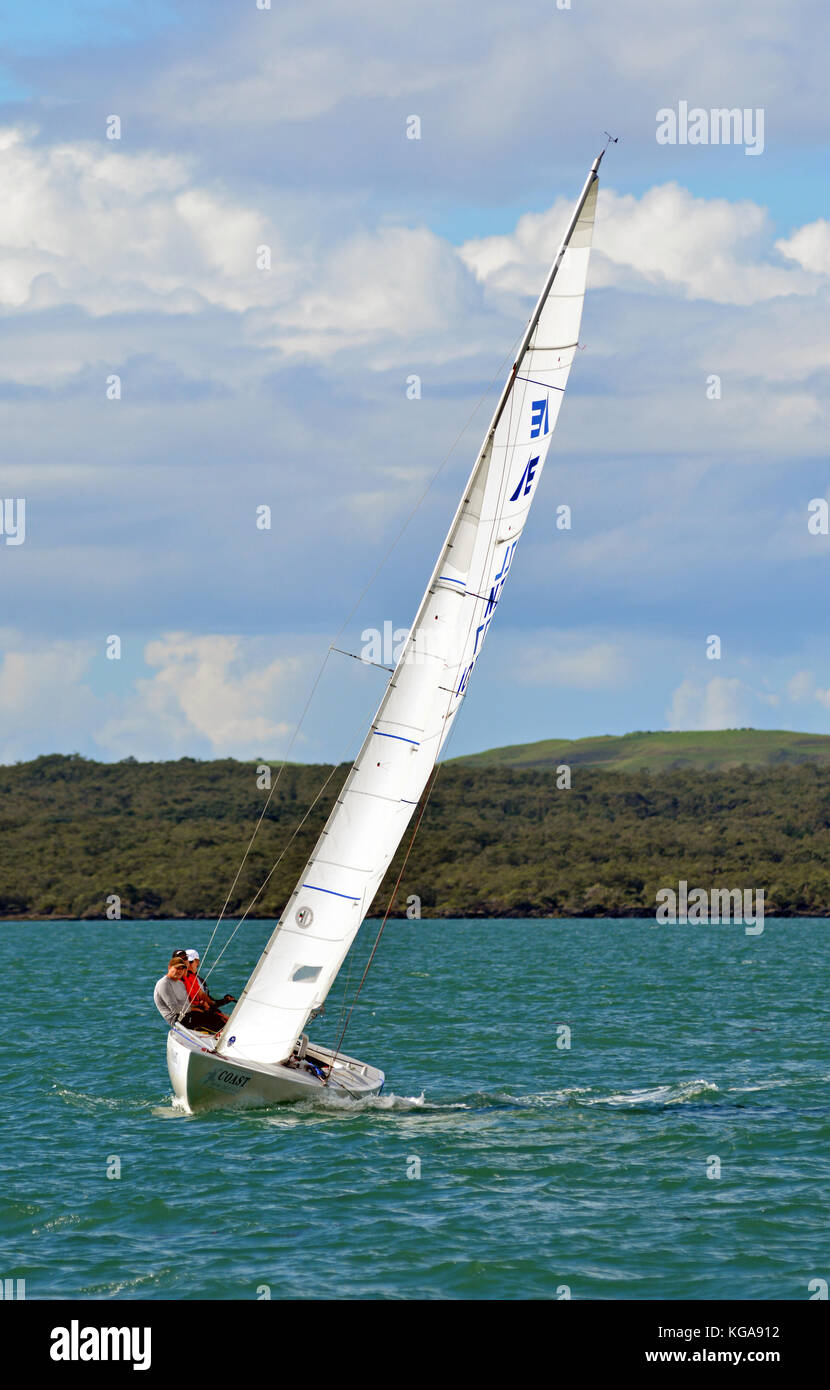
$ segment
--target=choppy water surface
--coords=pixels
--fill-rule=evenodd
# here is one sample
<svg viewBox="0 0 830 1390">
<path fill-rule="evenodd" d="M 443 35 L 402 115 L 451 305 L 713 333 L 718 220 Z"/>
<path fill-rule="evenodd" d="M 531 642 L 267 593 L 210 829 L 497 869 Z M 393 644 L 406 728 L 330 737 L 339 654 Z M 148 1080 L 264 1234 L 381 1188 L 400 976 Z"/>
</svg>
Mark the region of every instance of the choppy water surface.
<svg viewBox="0 0 830 1390">
<path fill-rule="evenodd" d="M 188 1116 L 173 1107 L 165 1060 L 165 1028 L 152 1003 L 152 989 L 174 947 L 205 946 L 205 923 L 0 923 L 0 967 L 6 985 L 0 1226 L 4 1237 L 3 1276 L 26 1277 L 28 1298 L 254 1299 L 266 1284 L 273 1298 L 557 1298 L 566 1285 L 573 1298 L 807 1299 L 810 1279 L 830 1276 L 830 1045 L 827 973 L 828 924 L 815 921 L 768 921 L 763 935 L 749 938 L 739 926 L 661 926 L 650 922 L 480 921 L 391 923 L 352 1020 L 346 1050 L 386 1069 L 387 1091 L 377 1100 Z M 239 931 L 211 984 L 238 993 L 269 929 L 253 922 Z M 342 995 L 339 983 L 313 1038 L 334 1042 Z M 356 945 L 351 991 L 376 928 L 369 922 Z"/>
</svg>

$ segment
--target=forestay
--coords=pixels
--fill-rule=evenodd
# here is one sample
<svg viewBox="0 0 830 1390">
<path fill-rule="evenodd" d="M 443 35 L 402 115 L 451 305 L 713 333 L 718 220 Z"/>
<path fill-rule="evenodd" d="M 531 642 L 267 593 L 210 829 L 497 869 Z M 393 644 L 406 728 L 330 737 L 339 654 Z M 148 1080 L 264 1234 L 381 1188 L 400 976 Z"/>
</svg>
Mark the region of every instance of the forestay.
<svg viewBox="0 0 830 1390">
<path fill-rule="evenodd" d="M 600 155 L 593 165 L 531 320 L 413 625 L 371 727 L 311 857 L 219 1041 L 220 1050 L 241 1061 L 280 1062 L 290 1055 L 311 1011 L 323 1003 L 411 819 L 462 702 L 514 560 L 516 549 L 538 486 L 578 340 L 597 194 Z"/>
</svg>

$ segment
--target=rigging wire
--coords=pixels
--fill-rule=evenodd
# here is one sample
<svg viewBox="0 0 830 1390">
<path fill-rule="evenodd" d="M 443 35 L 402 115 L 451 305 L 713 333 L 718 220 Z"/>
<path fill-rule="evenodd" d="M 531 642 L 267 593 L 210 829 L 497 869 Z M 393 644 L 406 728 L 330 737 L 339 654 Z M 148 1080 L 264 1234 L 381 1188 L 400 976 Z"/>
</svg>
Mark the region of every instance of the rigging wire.
<svg viewBox="0 0 830 1390">
<path fill-rule="evenodd" d="M 326 1084 L 330 1078 L 355 1006 L 375 956 L 397 893 L 430 795 L 436 779 L 439 766 L 438 757 L 454 728 L 455 718 L 461 704 L 460 699 L 455 709 L 449 732 L 439 740 L 427 790 L 404 860 L 374 944 L 346 1020 L 339 1037 L 334 1055 L 330 1064 Z M 517 390 L 519 367 L 528 355 L 539 349 L 534 346 L 533 339 L 537 336 L 543 313 L 549 302 L 549 296 L 552 280 L 543 303 L 539 306 L 536 321 L 530 330 L 526 327 L 522 335 L 522 340 L 527 339 L 520 357 L 514 363 L 505 398 L 499 416 L 508 408 L 507 437 L 511 438 L 516 398 L 520 397 L 518 415 L 521 419 L 530 381 L 522 378 L 522 390 Z M 503 507 L 514 454 L 518 446 L 516 442 L 504 453 L 498 500 L 491 523 L 486 552 L 488 557 L 495 551 L 497 524 Z M 474 603 L 472 609 L 465 639 L 461 647 L 461 656 L 456 669 L 456 675 L 463 665 L 469 640 L 476 617 L 476 607 Z M 492 435 L 485 441 L 475 473 L 485 460 L 488 445 L 492 445 L 495 429 L 494 425 Z M 446 707 L 444 722 L 450 717 L 450 708 L 456 693 L 454 676 Z M 570 237 L 562 251 L 562 257 L 570 244 Z M 484 596 L 475 594 L 475 598 L 487 602 Z M 561 256 L 555 265 L 558 271 Z M 568 368 L 568 374 L 573 363 L 573 357 Z M 582 210 L 581 205 L 574 226 Z"/>
<path fill-rule="evenodd" d="M 401 869 L 391 895 L 371 952 L 338 1040 L 334 1054 L 329 1065 L 328 1078 L 330 1078 L 353 1012 L 381 941 L 387 921 L 392 910 L 408 860 L 441 765 L 438 759 L 454 729 L 455 718 L 448 733 L 439 741 L 426 791 Z M 487 545 L 487 557 L 495 550 L 495 533 L 503 504 L 515 450 L 519 446 L 515 444 L 504 454 L 498 504 L 495 509 Z M 469 640 L 476 617 L 476 608 L 473 604 L 465 639 L 460 649 L 462 654 L 456 669 L 456 676 L 463 665 Z M 516 371 L 509 396 L 508 439 L 511 435 L 516 391 Z M 450 708 L 456 695 L 455 680 L 454 676 L 443 718 L 444 723 L 450 716 Z M 522 400 L 519 413 L 520 419 L 528 384 L 523 381 L 521 394 Z M 483 600 L 487 601 L 484 595 L 469 595 Z M 525 353 L 533 350 L 529 342 Z M 460 699 L 454 714 L 460 709 L 461 703 Z M 482 462 L 486 451 L 487 444 L 482 452 Z"/>
<path fill-rule="evenodd" d="M 332 1056 L 331 1060 L 328 1064 L 328 1074 L 324 1084 L 328 1084 L 353 1012 L 377 951 L 397 894 L 422 819 L 441 766 L 436 762 L 433 766 L 417 819 L 405 856 L 369 957 Z"/>
<path fill-rule="evenodd" d="M 233 931 L 217 956 L 210 970 L 205 976 L 206 981 L 227 949 L 231 942 L 275 872 L 294 840 L 323 794 L 340 766 L 339 763 L 333 767 L 300 821 L 295 827 L 283 849 L 236 924 Z"/>
<path fill-rule="evenodd" d="M 472 409 L 444 457 L 408 514 L 395 537 L 378 563 L 357 599 L 331 641 L 313 683 L 307 699 L 294 729 L 284 758 L 256 824 L 212 932 L 202 962 L 206 963 L 212 945 L 259 830 L 287 762 L 287 758 L 297 739 L 332 652 L 349 623 L 404 535 L 412 520 L 447 465 L 455 450 L 495 384 L 501 378 L 506 363 L 512 359 L 516 343 L 522 340 L 520 334 L 500 363 L 495 373 Z M 285 849 L 263 882 L 208 973 L 212 971 L 260 895 L 284 855 Z M 319 798 L 328 783 L 328 778 L 309 811 Z M 296 830 L 305 822 L 305 816 Z"/>
<path fill-rule="evenodd" d="M 376 567 L 329 646 L 289 745 L 289 752 L 299 732 L 332 650 L 337 650 L 334 646 L 357 610 L 382 569 L 397 546 L 413 518 L 444 468 L 495 382 L 504 370 L 504 365 L 513 356 L 516 342 L 504 359 L 497 372 L 474 407 L 438 468 L 406 518 L 400 529 Z M 328 1084 L 353 1012 L 381 941 L 385 926 L 392 909 L 406 866 L 437 776 L 438 766 L 438 757 L 452 727 L 437 740 L 436 755 L 414 829 L 397 879 L 368 960 L 344 1024 L 341 1029 L 336 1048 L 329 1064 L 326 1084 Z M 533 351 L 532 340 L 538 329 L 542 313 L 547 304 L 551 285 L 570 242 L 570 237 L 577 224 L 585 200 L 584 196 L 575 215 L 566 240 L 559 253 L 550 278 L 543 293 L 543 298 L 535 311 L 536 319 L 530 328 L 525 328 L 517 341 L 522 341 L 521 361 L 525 358 L 526 354 Z M 517 380 L 519 361 L 514 359 L 513 369 L 500 405 L 497 409 L 497 415 L 490 435 L 483 446 L 479 459 L 479 464 L 483 463 L 488 444 L 491 444 L 494 432 L 505 406 L 509 404 L 508 429 L 508 439 L 510 435 L 516 396 L 521 396 L 523 405 L 529 383 L 524 380 L 521 392 L 514 390 Z M 218 962 L 258 898 L 302 826 L 336 770 L 333 768 L 323 787 L 290 838 L 279 857 L 255 895 L 214 964 Z M 212 942 L 229 900 L 251 848 L 275 788 L 272 787 L 266 804 L 257 822 L 240 866 L 211 937 Z M 499 489 L 501 495 L 506 489 L 508 479 L 507 452 L 512 456 L 516 446 L 505 452 L 502 468 L 502 476 Z M 488 555 L 493 545 L 493 536 L 503 501 L 503 496 L 499 497 L 499 505 L 491 522 L 488 546 Z M 467 634 L 458 668 L 460 671 L 463 661 L 476 613 L 474 605 L 470 618 Z M 457 692 L 450 686 L 445 721 L 450 718 L 450 707 Z M 460 698 L 453 714 L 453 722 L 461 703 Z M 586 184 L 586 196 L 591 184 Z M 609 141 L 615 139 L 609 135 Z M 344 990 L 344 1007 L 346 994 Z"/>
</svg>

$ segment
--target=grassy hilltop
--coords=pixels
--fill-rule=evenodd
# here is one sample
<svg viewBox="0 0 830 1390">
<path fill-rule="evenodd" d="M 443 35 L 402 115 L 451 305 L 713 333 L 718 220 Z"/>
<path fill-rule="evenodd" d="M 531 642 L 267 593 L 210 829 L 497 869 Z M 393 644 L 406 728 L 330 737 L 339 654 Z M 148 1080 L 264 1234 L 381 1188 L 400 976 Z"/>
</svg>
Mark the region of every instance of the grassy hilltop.
<svg viewBox="0 0 830 1390">
<path fill-rule="evenodd" d="M 607 770 L 662 772 L 681 769 L 724 770 L 737 766 L 770 767 L 807 762 L 830 766 L 830 735 L 747 729 L 689 732 L 639 732 L 618 736 L 597 736 L 575 740 L 554 739 L 499 748 L 452 761 L 469 765 L 537 768 L 554 767 L 562 762 L 572 766 L 600 766 Z"/>
<path fill-rule="evenodd" d="M 398 893 L 398 916 L 411 893 L 420 896 L 424 916 L 604 916 L 653 915 L 656 890 L 686 879 L 691 886 L 765 889 L 768 914 L 829 914 L 830 901 L 830 738 L 740 730 L 719 734 L 657 734 L 539 744 L 446 763 L 439 773 Z M 0 918 L 102 918 L 109 894 L 120 896 L 124 918 L 217 916 L 268 794 L 256 788 L 256 761 L 99 762 L 56 755 L 0 768 Z M 281 853 L 282 859 L 250 915 L 276 917 L 302 869 L 349 768 L 289 764 L 283 771 L 228 909 L 231 917 L 245 908 Z M 373 916 L 384 911 L 410 836 L 406 837 L 373 906 Z M 555 768 L 562 761 L 572 766 L 571 789 L 558 789 Z M 678 757 L 713 758 L 715 749 L 720 765 L 677 766 Z M 508 758 L 541 749 L 544 762 L 511 765 Z M 329 785 L 294 839 L 293 833 L 326 779 Z M 618 756 L 595 761 L 597 750 Z"/>
</svg>

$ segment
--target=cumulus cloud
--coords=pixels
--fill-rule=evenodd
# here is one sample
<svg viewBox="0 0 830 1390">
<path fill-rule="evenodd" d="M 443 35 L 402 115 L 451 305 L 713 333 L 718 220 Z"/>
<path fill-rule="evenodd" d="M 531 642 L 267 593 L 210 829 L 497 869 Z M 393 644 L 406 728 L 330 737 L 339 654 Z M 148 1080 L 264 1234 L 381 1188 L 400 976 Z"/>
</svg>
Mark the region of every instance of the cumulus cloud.
<svg viewBox="0 0 830 1390">
<path fill-rule="evenodd" d="M 782 295 L 815 293 L 818 281 L 812 272 L 826 273 L 817 256 L 810 263 L 791 254 L 804 269 L 780 266 L 762 254 L 765 240 L 771 236 L 767 211 L 749 200 L 734 203 L 722 198 L 702 199 L 673 182 L 654 187 L 638 198 L 603 188 L 599 194 L 590 284 L 595 288 L 606 285 L 659 291 L 726 304 L 747 305 Z M 513 234 L 467 241 L 460 249 L 463 260 L 490 291 L 529 295 L 537 286 L 567 225 L 572 203 L 562 198 L 544 213 L 529 213 L 520 218 Z"/>
<path fill-rule="evenodd" d="M 273 656 L 273 644 L 262 639 L 169 632 L 145 645 L 143 662 L 153 674 L 130 679 L 125 673 L 124 684 L 100 694 L 100 671 L 96 681 L 94 666 L 96 659 L 110 665 L 90 642 L 35 641 L 12 629 L 0 630 L 0 761 L 8 762 L 46 752 L 91 751 L 95 756 L 161 758 L 184 755 L 244 757 L 280 755 L 293 731 L 298 706 L 296 685 L 305 686 L 310 676 L 305 656 Z M 116 675 L 117 662 L 107 672 L 108 678 Z"/>
<path fill-rule="evenodd" d="M 806 270 L 819 275 L 830 276 L 830 222 L 825 219 L 819 219 L 797 230 L 792 236 L 776 241 L 776 247 L 783 256 L 796 262 Z"/>
<path fill-rule="evenodd" d="M 0 635 L 0 762 L 7 763 L 40 753 L 77 751 L 88 740 L 89 732 L 101 717 L 104 709 L 102 701 L 95 696 L 86 678 L 94 654 L 92 643 L 61 641 L 34 643 L 15 630 L 3 629 Z"/>
<path fill-rule="evenodd" d="M 218 189 L 199 186 L 187 160 L 150 152 L 129 153 L 88 142 L 45 144 L 36 142 L 36 131 L 17 127 L 0 130 L 0 178 L 7 192 L 0 205 L 0 303 L 7 308 L 42 309 L 65 303 L 78 304 L 93 316 L 146 308 L 162 314 L 194 312 L 207 303 L 237 310 L 284 296 L 292 284 L 298 267 L 263 216 Z M 271 272 L 257 270 L 256 257 L 258 245 L 271 246 Z"/>
<path fill-rule="evenodd" d="M 303 665 L 297 658 L 275 658 L 258 662 L 252 645 L 235 636 L 199 636 L 183 633 L 169 633 L 147 644 L 144 654 L 146 664 L 155 670 L 151 677 L 139 679 L 125 709 L 106 722 L 96 737 L 99 744 L 110 755 L 152 756 L 151 750 L 161 747 L 186 752 L 195 741 L 206 743 L 212 756 L 254 756 L 283 747 L 293 728 L 291 721 L 275 719 L 275 712 L 285 705 L 286 688 Z"/>
<path fill-rule="evenodd" d="M 826 709 L 830 709 L 830 688 L 822 688 L 818 685 L 812 672 L 805 670 L 800 670 L 792 677 L 787 686 L 787 694 L 794 703 L 801 703 L 807 701 L 815 701 Z"/>
<path fill-rule="evenodd" d="M 374 365 L 382 366 L 399 357 L 402 347 L 409 362 L 419 343 L 427 338 L 439 361 L 449 332 L 457 330 L 460 321 L 476 310 L 479 302 L 470 277 L 455 248 L 425 228 L 386 227 L 372 234 L 359 234 L 333 250 L 326 263 L 319 267 L 313 285 L 279 313 L 274 338 L 286 353 L 301 352 L 324 358 L 343 348 L 383 344 L 383 357 L 374 354 Z"/>
<path fill-rule="evenodd" d="M 6 659 L 0 685 L 7 730 L 20 728 L 31 752 L 53 746 L 145 756 L 257 754 L 284 746 L 286 694 L 304 674 L 244 639 L 205 636 L 253 611 L 258 629 L 291 623 L 306 636 L 355 592 L 396 526 L 406 484 L 432 471 L 516 334 L 551 256 L 597 133 L 584 79 L 627 119 L 625 162 L 606 159 L 603 174 L 650 190 L 636 197 L 603 188 L 590 285 L 618 291 L 588 298 L 588 340 L 560 426 L 544 496 L 573 505 L 574 532 L 552 538 L 541 497 L 500 623 L 518 653 L 512 612 L 535 634 L 510 674 L 549 719 L 545 686 L 560 687 L 562 719 L 657 721 L 677 676 L 643 679 L 642 649 L 652 631 L 709 631 L 712 598 L 735 598 L 744 646 L 769 644 L 771 587 L 794 625 L 816 625 L 794 564 L 821 545 L 804 528 L 806 501 L 826 485 L 827 389 L 828 223 L 816 220 L 778 240 L 761 202 L 696 196 L 682 187 L 686 172 L 720 190 L 730 158 L 757 181 L 741 185 L 788 208 L 790 185 L 767 160 L 744 160 L 739 151 L 656 147 L 653 113 L 680 94 L 697 105 L 757 105 L 768 98 L 769 157 L 798 120 L 812 128 L 826 86 L 812 0 L 796 19 L 782 6 L 706 1 L 679 16 L 646 0 L 597 7 L 479 6 L 473 43 L 467 14 L 430 1 L 416 12 L 360 0 L 346 10 L 329 0 L 295 15 L 246 7 L 234 19 L 193 2 L 194 22 L 133 50 L 119 72 L 119 104 L 136 114 L 121 146 L 101 140 L 101 61 L 117 69 L 126 51 L 76 51 L 44 65 L 39 133 L 18 126 L 0 139 L 0 306 L 9 340 L 3 389 L 6 494 L 31 499 L 31 539 L 10 565 L 7 604 L 57 640 Z M 104 632 L 114 609 L 126 630 L 190 629 L 147 647 L 148 668 L 126 694 L 101 696 L 88 668 L 57 642 L 67 631 Z M 670 701 L 680 725 L 744 723 L 752 701 L 773 700 L 735 681 L 685 681 Z M 443 481 L 427 544 L 402 546 L 389 588 L 416 600 L 458 493 Z M 276 508 L 273 552 L 250 545 L 252 507 L 266 499 Z M 469 228 L 507 225 L 505 207 L 544 207 L 499 237 L 469 237 Z M 124 363 L 124 401 L 105 415 L 103 380 Z M 822 719 L 826 694 L 813 679 L 800 707 Z M 551 613 L 551 572 L 557 613 L 571 634 L 536 635 Z M 423 371 L 423 403 L 404 402 L 404 377 Z M 409 110 L 422 113 L 424 140 L 406 142 L 403 123 Z M 723 399 L 706 400 L 708 373 L 722 373 Z M 254 252 L 269 244 L 273 270 L 256 270 Z M 615 640 L 628 622 L 641 646 Z M 448 236 L 421 225 L 436 214 Z M 626 681 L 627 715 L 614 693 Z"/>
<path fill-rule="evenodd" d="M 714 730 L 746 726 L 749 721 L 748 711 L 752 692 L 739 678 L 714 677 L 704 684 L 687 678 L 673 691 L 670 708 L 665 712 L 669 730 Z"/>
</svg>

